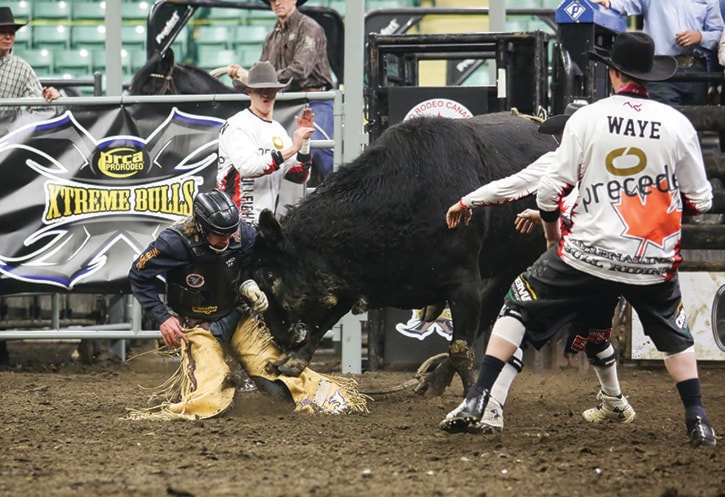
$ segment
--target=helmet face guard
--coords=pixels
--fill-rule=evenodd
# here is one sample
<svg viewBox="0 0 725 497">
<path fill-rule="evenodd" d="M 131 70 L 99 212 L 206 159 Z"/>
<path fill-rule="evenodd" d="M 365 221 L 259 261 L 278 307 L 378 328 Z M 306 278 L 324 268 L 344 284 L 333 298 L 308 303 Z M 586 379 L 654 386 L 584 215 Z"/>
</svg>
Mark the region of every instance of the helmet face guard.
<svg viewBox="0 0 725 497">
<path fill-rule="evenodd" d="M 228 236 L 236 232 L 239 226 L 240 216 L 238 208 L 227 194 L 217 189 L 208 192 L 200 193 L 194 198 L 193 215 L 194 219 L 201 227 L 205 234 L 209 233 L 221 236 Z"/>
</svg>

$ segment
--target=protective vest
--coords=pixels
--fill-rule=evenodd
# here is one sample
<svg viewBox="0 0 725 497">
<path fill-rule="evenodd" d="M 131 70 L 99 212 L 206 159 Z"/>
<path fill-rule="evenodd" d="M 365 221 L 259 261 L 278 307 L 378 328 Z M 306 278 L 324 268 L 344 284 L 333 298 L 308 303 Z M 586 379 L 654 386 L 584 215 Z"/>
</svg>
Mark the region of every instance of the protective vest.
<svg viewBox="0 0 725 497">
<path fill-rule="evenodd" d="M 197 236 L 191 237 L 184 235 L 182 227 L 171 227 L 182 236 L 182 238 L 193 254 L 193 260 L 186 266 L 166 272 L 168 305 L 181 316 L 209 321 L 213 321 L 224 316 L 233 310 L 238 304 L 237 290 L 240 283 L 242 254 L 240 253 L 241 243 L 237 236 L 231 239 L 229 247 L 223 253 L 215 253 L 209 247 L 204 237 Z"/>
</svg>

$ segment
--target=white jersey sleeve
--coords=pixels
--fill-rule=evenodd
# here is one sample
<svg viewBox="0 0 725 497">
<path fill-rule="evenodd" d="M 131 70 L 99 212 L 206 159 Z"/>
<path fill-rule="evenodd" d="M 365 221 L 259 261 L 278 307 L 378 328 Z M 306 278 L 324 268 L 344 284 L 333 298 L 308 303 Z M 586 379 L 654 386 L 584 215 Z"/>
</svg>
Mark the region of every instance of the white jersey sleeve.
<svg viewBox="0 0 725 497">
<path fill-rule="evenodd" d="M 549 166 L 554 152 L 547 152 L 524 169 L 513 175 L 486 184 L 461 198 L 461 201 L 467 208 L 501 204 L 518 200 L 535 192 L 540 179 Z"/>
</svg>

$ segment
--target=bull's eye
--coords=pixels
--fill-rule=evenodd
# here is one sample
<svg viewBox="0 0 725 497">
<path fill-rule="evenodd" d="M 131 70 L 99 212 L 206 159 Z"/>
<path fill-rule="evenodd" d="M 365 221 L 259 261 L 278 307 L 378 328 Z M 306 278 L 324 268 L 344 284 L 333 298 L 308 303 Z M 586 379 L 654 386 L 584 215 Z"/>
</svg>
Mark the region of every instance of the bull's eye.
<svg viewBox="0 0 725 497">
<path fill-rule="evenodd" d="M 271 284 L 274 282 L 275 278 L 273 273 L 269 272 L 265 272 L 264 275 L 264 279 L 266 283 Z"/>
</svg>

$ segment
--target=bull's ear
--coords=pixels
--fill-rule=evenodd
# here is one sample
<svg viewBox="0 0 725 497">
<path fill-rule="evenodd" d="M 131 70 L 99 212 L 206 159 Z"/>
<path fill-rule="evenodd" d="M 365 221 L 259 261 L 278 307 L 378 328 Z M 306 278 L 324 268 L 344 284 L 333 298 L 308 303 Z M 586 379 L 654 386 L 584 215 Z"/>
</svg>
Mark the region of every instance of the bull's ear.
<svg viewBox="0 0 725 497">
<path fill-rule="evenodd" d="M 265 208 L 260 214 L 258 225 L 258 229 L 260 234 L 267 242 L 271 246 L 281 246 L 283 239 L 281 227 L 271 210 Z"/>
</svg>

